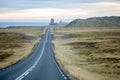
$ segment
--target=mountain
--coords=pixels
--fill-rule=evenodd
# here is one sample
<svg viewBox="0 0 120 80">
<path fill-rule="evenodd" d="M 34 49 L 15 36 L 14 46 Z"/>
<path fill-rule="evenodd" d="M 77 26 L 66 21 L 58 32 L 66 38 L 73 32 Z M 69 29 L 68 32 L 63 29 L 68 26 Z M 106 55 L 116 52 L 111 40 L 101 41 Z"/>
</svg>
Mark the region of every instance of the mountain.
<svg viewBox="0 0 120 80">
<path fill-rule="evenodd" d="M 120 27 L 120 16 L 112 16 L 108 17 L 106 16 L 104 17 L 93 17 L 85 19 L 77 19 L 71 22 L 67 25 L 64 27 Z"/>
</svg>

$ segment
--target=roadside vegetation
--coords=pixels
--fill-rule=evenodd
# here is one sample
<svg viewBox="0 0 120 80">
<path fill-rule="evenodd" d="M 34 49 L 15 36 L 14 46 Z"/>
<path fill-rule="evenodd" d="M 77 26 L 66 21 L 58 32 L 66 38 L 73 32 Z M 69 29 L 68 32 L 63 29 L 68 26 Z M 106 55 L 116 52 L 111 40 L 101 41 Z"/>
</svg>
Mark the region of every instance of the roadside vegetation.
<svg viewBox="0 0 120 80">
<path fill-rule="evenodd" d="M 105 28 L 53 28 L 52 30 L 54 35 L 54 39 L 53 41 L 55 48 L 55 55 L 61 65 L 61 60 L 64 60 L 64 65 L 62 65 L 62 66 L 69 75 L 69 77 L 73 80 L 81 79 L 82 80 L 120 80 L 120 53 L 120 29 L 118 28 L 107 28 L 103 27 Z M 77 75 L 79 75 L 78 70 L 80 67 L 80 76 Z"/>
<path fill-rule="evenodd" d="M 120 17 L 118 16 L 109 16 L 111 17 L 106 16 L 104 17 L 93 17 L 85 19 L 78 19 L 74 20 L 67 25 L 65 26 L 68 27 L 109 27 L 107 28 L 112 27 L 120 27 Z"/>
<path fill-rule="evenodd" d="M 40 39 L 40 37 L 43 33 L 43 28 L 6 28 L 4 29 L 0 29 L 0 68 L 3 68 L 15 63 L 25 57 L 30 54 L 32 50 L 35 45 Z"/>
</svg>

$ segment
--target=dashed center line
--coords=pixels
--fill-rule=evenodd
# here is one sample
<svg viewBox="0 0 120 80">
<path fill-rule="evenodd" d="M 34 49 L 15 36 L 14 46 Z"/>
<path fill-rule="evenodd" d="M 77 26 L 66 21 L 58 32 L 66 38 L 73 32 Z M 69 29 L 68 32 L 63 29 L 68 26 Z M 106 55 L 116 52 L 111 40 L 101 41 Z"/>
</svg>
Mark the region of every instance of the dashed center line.
<svg viewBox="0 0 120 80">
<path fill-rule="evenodd" d="M 31 72 L 37 65 L 43 54 L 44 52 L 46 42 L 47 44 L 48 33 L 49 29 L 47 32 L 46 38 L 43 44 L 43 47 L 41 53 L 39 57 L 33 65 L 22 74 L 18 77 L 14 80 L 21 80 Z"/>
<path fill-rule="evenodd" d="M 41 53 L 39 57 L 33 65 L 23 73 L 18 77 L 14 80 L 21 80 L 26 76 L 36 67 L 42 56 L 44 52 L 46 43 L 47 43 L 48 39 L 48 35 L 50 30 L 48 29 L 46 32 L 46 34 L 45 41 L 44 41 Z M 58 65 L 56 61 L 54 59 L 54 62 L 58 69 L 61 74 L 65 80 L 67 80 L 67 78 L 61 70 Z"/>
</svg>

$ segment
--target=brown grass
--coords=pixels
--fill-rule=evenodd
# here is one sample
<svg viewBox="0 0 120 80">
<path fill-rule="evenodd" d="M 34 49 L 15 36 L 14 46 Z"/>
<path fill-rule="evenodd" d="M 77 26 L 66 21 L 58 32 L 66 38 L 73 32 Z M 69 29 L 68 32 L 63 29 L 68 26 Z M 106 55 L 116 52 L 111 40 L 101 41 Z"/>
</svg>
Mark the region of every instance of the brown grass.
<svg viewBox="0 0 120 80">
<path fill-rule="evenodd" d="M 39 42 L 41 34 L 42 35 L 44 31 L 44 29 L 42 28 L 22 28 L 24 29 L 20 28 L 7 28 L 5 29 L 0 29 L 0 68 L 3 68 L 15 63 L 25 57 L 29 55 L 31 52 L 34 46 L 37 42 Z"/>
<path fill-rule="evenodd" d="M 54 27 L 53 32 L 54 36 L 54 40 L 53 42 L 55 45 L 55 49 L 56 57 L 60 63 L 61 59 L 65 61 L 64 68 L 69 74 L 77 78 L 78 78 L 78 68 L 80 68 L 80 79 L 83 80 L 118 80 L 120 79 L 119 75 L 120 75 L 120 38 L 120 29 L 118 28 L 97 28 L 71 28 L 67 28 L 55 29 Z M 77 79 L 73 79 L 70 75 L 70 77 L 72 80 L 76 80 Z"/>
</svg>

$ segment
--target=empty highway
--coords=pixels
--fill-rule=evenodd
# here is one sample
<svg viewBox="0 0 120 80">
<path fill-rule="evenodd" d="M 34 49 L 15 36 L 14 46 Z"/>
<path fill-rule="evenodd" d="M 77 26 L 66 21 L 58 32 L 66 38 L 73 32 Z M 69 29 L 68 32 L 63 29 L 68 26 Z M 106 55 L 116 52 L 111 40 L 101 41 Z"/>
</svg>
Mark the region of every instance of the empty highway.
<svg viewBox="0 0 120 80">
<path fill-rule="evenodd" d="M 51 35 L 50 30 L 51 29 L 47 28 L 43 36 L 42 37 L 41 41 L 37 44 L 30 55 L 22 60 L 11 66 L 7 68 L 0 70 L 0 80 L 69 80 L 68 78 L 59 67 L 54 57 L 54 53 L 52 48 Z"/>
</svg>

